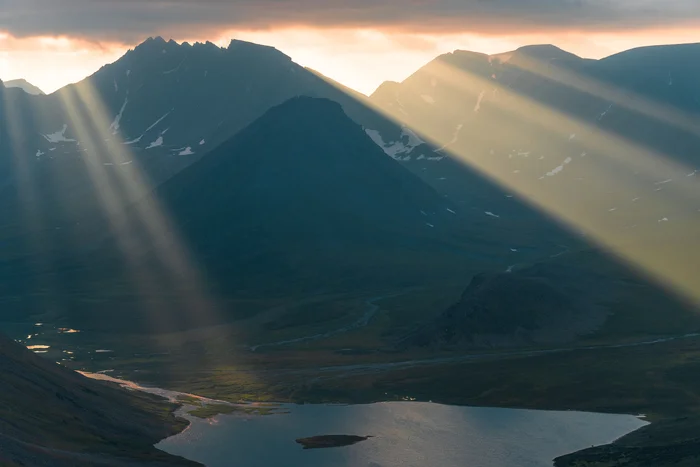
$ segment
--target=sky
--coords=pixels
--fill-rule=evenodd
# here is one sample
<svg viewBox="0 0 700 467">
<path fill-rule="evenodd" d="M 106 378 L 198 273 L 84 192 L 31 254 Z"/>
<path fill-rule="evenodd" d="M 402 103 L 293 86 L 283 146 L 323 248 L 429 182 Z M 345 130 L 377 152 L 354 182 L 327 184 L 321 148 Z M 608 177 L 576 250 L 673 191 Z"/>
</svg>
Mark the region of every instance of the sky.
<svg viewBox="0 0 700 467">
<path fill-rule="evenodd" d="M 500 53 L 528 44 L 551 43 L 584 57 L 599 58 L 637 46 L 700 41 L 700 0 L 352 0 L 145 0 L 0 0 L 0 79 L 24 78 L 48 92 L 89 75 L 150 36 L 158 35 L 179 41 L 211 41 L 224 46 L 233 38 L 274 46 L 302 65 L 311 67 L 348 86 L 368 94 L 385 80 L 400 81 L 439 54 L 459 49 L 490 53 Z"/>
</svg>

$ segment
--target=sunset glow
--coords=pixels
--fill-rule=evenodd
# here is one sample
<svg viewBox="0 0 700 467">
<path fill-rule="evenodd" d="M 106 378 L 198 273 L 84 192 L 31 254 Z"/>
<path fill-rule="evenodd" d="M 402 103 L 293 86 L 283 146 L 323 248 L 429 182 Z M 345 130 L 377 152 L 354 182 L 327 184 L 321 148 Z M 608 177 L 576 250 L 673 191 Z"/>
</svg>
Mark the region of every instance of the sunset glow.
<svg viewBox="0 0 700 467">
<path fill-rule="evenodd" d="M 178 41 L 211 41 L 225 47 L 232 38 L 273 46 L 290 56 L 297 63 L 314 69 L 354 89 L 370 95 L 384 80 L 401 81 L 418 68 L 440 54 L 460 49 L 490 54 L 508 51 L 524 45 L 542 43 L 552 43 L 563 49 L 587 58 L 600 58 L 631 48 L 648 45 L 693 42 L 698 40 L 697 29 L 659 29 L 619 32 L 614 31 L 590 33 L 572 31 L 553 34 L 474 34 L 469 32 L 440 34 L 415 33 L 408 31 L 373 29 L 325 28 L 283 28 L 270 30 L 223 30 L 208 37 L 184 35 L 172 37 Z M 49 93 L 69 83 L 78 81 L 96 71 L 103 65 L 114 61 L 140 41 L 125 44 L 107 41 L 90 41 L 67 36 L 61 37 L 44 36 L 38 37 L 16 38 L 7 33 L 0 33 L 0 78 L 4 80 L 24 78 Z"/>
</svg>

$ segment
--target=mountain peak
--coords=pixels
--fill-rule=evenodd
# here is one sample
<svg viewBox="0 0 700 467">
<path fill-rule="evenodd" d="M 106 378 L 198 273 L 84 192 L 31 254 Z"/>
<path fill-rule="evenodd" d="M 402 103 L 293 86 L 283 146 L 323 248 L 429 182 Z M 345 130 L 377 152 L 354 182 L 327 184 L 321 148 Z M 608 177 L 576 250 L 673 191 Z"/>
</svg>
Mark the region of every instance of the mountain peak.
<svg viewBox="0 0 700 467">
<path fill-rule="evenodd" d="M 290 99 L 269 109 L 260 119 L 251 126 L 260 125 L 283 119 L 286 127 L 305 127 L 307 122 L 312 121 L 330 125 L 340 122 L 356 125 L 345 113 L 341 105 L 335 101 L 325 98 L 310 97 L 301 95 Z"/>
<path fill-rule="evenodd" d="M 523 55 L 535 58 L 548 60 L 555 59 L 581 59 L 576 55 L 568 52 L 552 44 L 537 44 L 520 47 L 513 52 L 514 55 Z"/>
<path fill-rule="evenodd" d="M 161 36 L 152 36 L 145 40 L 144 43 L 144 44 L 151 43 L 161 44 L 165 44 L 166 43 L 165 39 Z"/>
<path fill-rule="evenodd" d="M 19 88 L 23 90 L 27 93 L 33 95 L 43 95 L 45 94 L 41 89 L 24 79 L 14 79 L 3 83 L 6 88 Z"/>
<path fill-rule="evenodd" d="M 380 84 L 372 94 L 371 97 L 374 98 L 386 99 L 387 100 L 395 99 L 401 87 L 401 83 L 394 81 L 385 81 Z"/>
<path fill-rule="evenodd" d="M 229 52 L 233 52 L 245 54 L 259 54 L 267 56 L 277 56 L 284 57 L 291 61 L 291 57 L 288 56 L 274 47 L 240 40 L 232 39 L 227 49 Z"/>
<path fill-rule="evenodd" d="M 134 51 L 142 51 L 161 52 L 167 49 L 178 48 L 181 46 L 178 43 L 171 39 L 167 41 L 161 36 L 157 36 L 153 37 L 150 37 L 135 47 Z"/>
</svg>

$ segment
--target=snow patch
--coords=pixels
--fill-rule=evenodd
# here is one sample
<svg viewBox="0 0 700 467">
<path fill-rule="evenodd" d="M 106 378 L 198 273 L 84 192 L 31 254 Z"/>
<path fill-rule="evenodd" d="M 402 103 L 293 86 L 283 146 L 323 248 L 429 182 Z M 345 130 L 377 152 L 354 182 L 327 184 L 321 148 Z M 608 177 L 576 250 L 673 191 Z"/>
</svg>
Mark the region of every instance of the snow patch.
<svg viewBox="0 0 700 467">
<path fill-rule="evenodd" d="M 147 133 L 157 125 L 168 116 L 171 112 L 167 112 L 166 114 L 161 117 L 152 124 L 137 138 L 130 141 L 123 143 L 129 145 L 134 144 L 140 141 L 146 133 Z M 166 130 L 161 134 L 164 134 Z"/>
<path fill-rule="evenodd" d="M 183 60 L 174 68 L 170 70 L 163 72 L 163 74 L 170 74 L 179 70 L 179 69 L 185 60 L 183 57 Z"/>
<path fill-rule="evenodd" d="M 436 152 L 442 151 L 448 147 L 449 146 L 457 142 L 459 134 L 464 126 L 461 122 L 460 124 L 458 124 L 454 132 L 453 133 L 451 140 L 437 150 Z"/>
<path fill-rule="evenodd" d="M 426 225 L 432 228 L 434 228 L 434 225 L 429 223 L 426 223 Z"/>
<path fill-rule="evenodd" d="M 199 143 L 200 146 L 205 144 L 205 140 L 203 138 Z"/>
<path fill-rule="evenodd" d="M 485 91 L 481 91 L 479 95 L 476 103 L 474 108 L 474 112 L 478 112 L 480 110 L 482 101 L 485 95 Z"/>
<path fill-rule="evenodd" d="M 672 179 L 668 179 L 658 182 L 656 182 L 655 185 L 662 185 L 668 183 L 672 181 Z"/>
<path fill-rule="evenodd" d="M 143 135 L 140 135 L 140 136 L 132 140 L 124 142 L 123 144 L 127 145 L 131 145 L 140 142 L 141 138 L 142 140 Z"/>
<path fill-rule="evenodd" d="M 569 140 L 569 141 L 573 140 L 576 136 L 576 134 L 572 133 L 571 135 L 570 133 Z"/>
<path fill-rule="evenodd" d="M 185 149 L 178 153 L 178 155 L 184 156 L 189 155 L 193 155 L 194 153 L 189 146 L 185 148 Z"/>
<path fill-rule="evenodd" d="M 597 121 L 601 121 L 612 109 L 614 106 L 614 105 L 612 102 L 607 108 L 607 109 L 597 116 Z"/>
<path fill-rule="evenodd" d="M 39 150 L 37 150 L 36 155 L 37 158 L 40 157 L 45 154 L 43 151 Z"/>
<path fill-rule="evenodd" d="M 150 145 L 146 147 L 146 149 L 150 149 L 156 147 L 162 146 L 163 144 L 163 137 L 161 136 L 159 136 L 155 141 L 149 144 Z"/>
<path fill-rule="evenodd" d="M 69 142 L 74 142 L 77 140 L 65 138 L 65 132 L 67 131 L 68 125 L 64 124 L 61 130 L 50 134 L 41 135 L 50 143 Z"/>
<path fill-rule="evenodd" d="M 409 153 L 416 147 L 425 143 L 413 131 L 406 127 L 403 127 L 399 141 L 388 143 L 384 141 L 381 135 L 377 130 L 365 129 L 367 134 L 379 147 L 383 149 L 385 153 L 396 160 L 400 160 L 400 155 Z M 405 145 L 402 141 L 405 138 L 409 139 Z"/>
<path fill-rule="evenodd" d="M 456 212 L 449 208 L 446 208 L 447 211 L 453 214 L 456 214 Z"/>
<path fill-rule="evenodd" d="M 157 120 L 144 131 L 144 133 L 146 133 L 152 129 L 169 115 L 172 112 L 168 112 L 165 114 Z M 166 129 L 163 133 L 165 133 Z"/>
<path fill-rule="evenodd" d="M 125 98 L 125 100 L 118 114 L 116 115 L 114 120 L 108 129 L 112 130 L 112 135 L 116 135 L 120 128 L 120 122 L 123 115 L 125 109 L 128 103 L 128 98 Z"/>
<path fill-rule="evenodd" d="M 546 176 L 552 177 L 563 171 L 565 166 L 566 165 L 572 162 L 572 158 L 571 157 L 567 157 L 563 162 L 563 163 L 547 173 Z"/>
<path fill-rule="evenodd" d="M 500 216 L 489 211 L 485 211 L 485 214 L 488 216 L 496 218 L 500 218 Z"/>
</svg>

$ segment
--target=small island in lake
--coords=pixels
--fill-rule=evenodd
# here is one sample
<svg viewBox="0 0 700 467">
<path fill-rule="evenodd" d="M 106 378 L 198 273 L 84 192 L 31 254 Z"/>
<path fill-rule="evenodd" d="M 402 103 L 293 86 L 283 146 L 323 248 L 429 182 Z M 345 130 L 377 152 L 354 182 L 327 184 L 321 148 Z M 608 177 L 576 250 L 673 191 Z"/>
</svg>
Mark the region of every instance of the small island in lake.
<svg viewBox="0 0 700 467">
<path fill-rule="evenodd" d="M 297 439 L 296 442 L 302 445 L 304 449 L 312 449 L 327 448 L 347 446 L 352 445 L 371 438 L 372 436 L 337 435 L 323 435 Z"/>
</svg>

